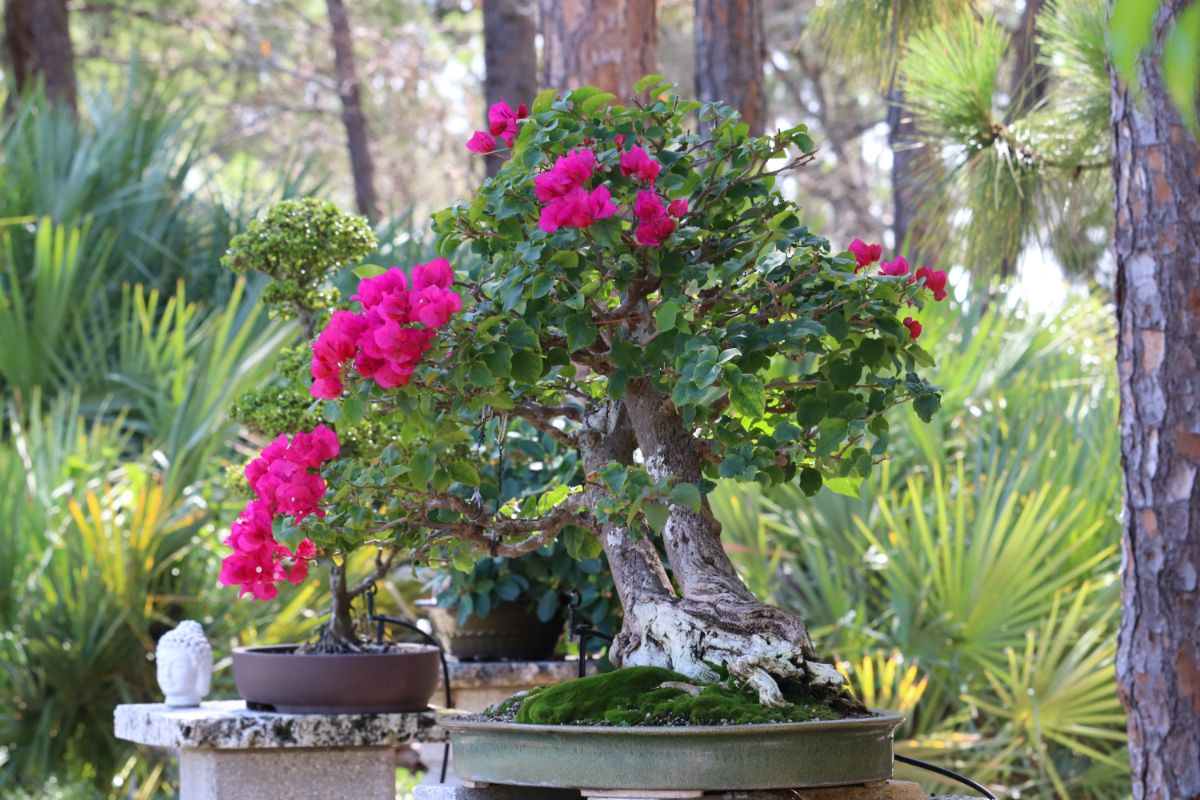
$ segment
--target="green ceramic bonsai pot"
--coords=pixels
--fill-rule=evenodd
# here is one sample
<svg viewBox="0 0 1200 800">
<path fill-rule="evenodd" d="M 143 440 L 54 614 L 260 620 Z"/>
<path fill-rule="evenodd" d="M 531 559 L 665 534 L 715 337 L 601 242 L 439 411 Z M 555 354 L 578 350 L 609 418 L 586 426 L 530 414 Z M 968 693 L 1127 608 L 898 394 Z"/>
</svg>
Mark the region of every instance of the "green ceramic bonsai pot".
<svg viewBox="0 0 1200 800">
<path fill-rule="evenodd" d="M 442 722 L 452 741 L 456 775 L 473 782 L 561 788 L 728 791 L 824 787 L 884 780 L 892 777 L 894 729 L 904 720 L 901 714 L 880 710 L 870 717 L 789 723 L 698 726 L 609 726 L 539 725 L 454 718 Z"/>
</svg>

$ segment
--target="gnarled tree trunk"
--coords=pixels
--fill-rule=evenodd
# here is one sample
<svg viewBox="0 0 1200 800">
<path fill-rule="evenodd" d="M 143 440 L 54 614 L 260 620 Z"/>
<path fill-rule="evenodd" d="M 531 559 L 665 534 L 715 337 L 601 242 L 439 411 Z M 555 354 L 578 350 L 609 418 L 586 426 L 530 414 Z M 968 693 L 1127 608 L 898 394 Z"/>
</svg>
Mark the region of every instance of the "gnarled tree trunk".
<svg viewBox="0 0 1200 800">
<path fill-rule="evenodd" d="M 1115 211 L 1114 252 L 1117 266 L 1118 366 L 1121 389 L 1122 453 L 1125 471 L 1125 520 L 1122 617 L 1117 665 L 1120 694 L 1127 710 L 1134 796 L 1140 800 L 1175 800 L 1200 797 L 1200 485 L 1200 267 L 1200 147 L 1183 126 L 1163 86 L 1160 44 L 1169 25 L 1189 4 L 1189 0 L 1164 0 L 1155 24 L 1154 44 L 1141 62 L 1141 92 L 1114 79 L 1112 119 Z"/>
<path fill-rule="evenodd" d="M 537 0 L 484 0 L 483 6 L 485 54 L 485 93 L 487 106 L 503 101 L 514 107 L 521 103 L 530 103 L 537 92 L 537 65 L 536 40 L 538 16 Z M 494 155 L 486 159 L 488 176 L 495 176 L 504 160 Z"/>
<path fill-rule="evenodd" d="M 657 30 L 654 0 L 541 0 L 544 52 L 545 86 L 562 90 L 585 85 L 593 85 L 622 97 L 629 96 L 637 79 L 657 71 Z"/>
<path fill-rule="evenodd" d="M 708 102 L 721 101 L 737 109 L 749 127 L 751 135 L 762 135 L 766 126 L 767 100 L 764 82 L 764 65 L 766 50 L 761 0 L 695 0 L 695 85 L 698 99 Z"/>
<path fill-rule="evenodd" d="M 676 594 L 647 535 L 609 525 L 600 534 L 625 612 L 623 627 L 608 655 L 617 666 L 649 665 L 667 667 L 694 678 L 711 681 L 719 678 L 710 665 L 722 664 L 756 690 L 765 705 L 786 705 L 778 684 L 784 680 L 819 686 L 839 686 L 843 679 L 832 666 L 818 663 L 802 619 L 757 601 L 737 575 L 720 542 L 720 527 L 705 500 L 698 511 L 672 504 L 662 538 L 680 592 Z M 613 461 L 629 464 L 636 446 L 651 477 L 694 483 L 700 480 L 700 451 L 667 397 L 636 381 L 620 404 L 610 405 L 585 420 L 581 449 L 585 467 L 590 473 Z"/>
</svg>

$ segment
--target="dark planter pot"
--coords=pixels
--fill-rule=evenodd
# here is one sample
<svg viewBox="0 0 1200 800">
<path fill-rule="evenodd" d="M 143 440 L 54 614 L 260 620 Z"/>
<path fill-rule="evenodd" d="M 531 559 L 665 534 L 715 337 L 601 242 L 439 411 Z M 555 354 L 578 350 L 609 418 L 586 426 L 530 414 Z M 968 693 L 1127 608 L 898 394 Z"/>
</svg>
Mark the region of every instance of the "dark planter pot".
<svg viewBox="0 0 1200 800">
<path fill-rule="evenodd" d="M 447 651 L 461 661 L 537 661 L 550 659 L 565 627 L 562 618 L 557 616 L 549 622 L 542 622 L 520 603 L 505 603 L 496 608 L 485 618 L 470 616 L 462 626 L 457 623 L 455 611 L 430 604 L 424 607 L 437 636 Z"/>
<path fill-rule="evenodd" d="M 296 653 L 297 645 L 247 647 L 235 649 L 232 657 L 233 675 L 237 689 L 248 704 L 287 713 L 385 713 L 425 710 L 441 676 L 438 649 L 427 645 L 396 645 L 396 651 L 384 653 L 312 654 Z"/>
<path fill-rule="evenodd" d="M 476 782 L 545 787 L 614 790 L 662 790 L 741 791 L 824 787 L 871 782 L 891 778 L 893 762 L 893 730 L 904 720 L 901 714 L 880 711 L 873 717 L 843 720 L 722 726 L 620 727 L 522 724 L 459 719 L 444 719 L 441 724 L 449 732 L 453 748 L 455 771 L 460 778 Z"/>
</svg>

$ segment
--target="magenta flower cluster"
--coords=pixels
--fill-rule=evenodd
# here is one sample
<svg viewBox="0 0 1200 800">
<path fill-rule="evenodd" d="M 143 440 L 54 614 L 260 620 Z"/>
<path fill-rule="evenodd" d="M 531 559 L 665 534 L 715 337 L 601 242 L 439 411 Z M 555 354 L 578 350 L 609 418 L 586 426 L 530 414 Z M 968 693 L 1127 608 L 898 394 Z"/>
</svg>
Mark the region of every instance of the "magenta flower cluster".
<svg viewBox="0 0 1200 800">
<path fill-rule="evenodd" d="M 362 313 L 343 310 L 335 311 L 328 324 L 312 345 L 311 373 L 314 380 L 310 390 L 313 397 L 331 399 L 339 397 L 343 392 L 346 365 L 350 362 L 361 377 L 373 379 L 380 387 L 391 388 L 407 384 L 421 358 L 431 346 L 436 331 L 462 309 L 462 299 L 450 288 L 454 278 L 452 266 L 441 258 L 413 267 L 411 285 L 404 271 L 396 266 L 380 275 L 362 280 L 352 298 L 362 304 Z"/>
<path fill-rule="evenodd" d="M 882 261 L 882 246 L 878 244 L 868 244 L 857 238 L 850 243 L 848 250 L 855 256 L 856 262 L 855 273 L 880 260 L 880 274 L 893 277 L 909 275 L 909 282 L 913 283 L 924 278 L 924 287 L 932 292 L 935 301 L 940 302 L 948 296 L 946 288 L 948 277 L 944 270 L 936 270 L 928 266 L 920 267 L 915 273 L 909 274 L 910 266 L 906 258 L 898 256 L 891 261 Z M 917 339 L 921 334 L 923 329 L 921 323 L 911 317 L 906 317 L 902 323 L 908 330 L 911 339 Z"/>
<path fill-rule="evenodd" d="M 468 149 L 483 154 L 490 153 L 497 149 L 496 137 L 500 137 L 508 148 L 512 147 L 519 131 L 518 120 L 526 118 L 529 113 L 525 104 L 520 104 L 516 110 L 502 101 L 491 106 L 488 111 L 489 131 L 476 131 L 467 144 Z"/>
<path fill-rule="evenodd" d="M 245 468 L 245 475 L 256 497 L 245 509 L 231 527 L 231 535 L 224 541 L 234 552 L 223 560 L 219 579 L 222 585 L 241 587 L 240 595 L 250 594 L 257 599 L 267 600 L 277 596 L 276 583 L 283 580 L 298 584 L 307 577 L 309 560 L 315 556 L 315 545 L 307 537 L 298 544 L 294 552 L 274 538 L 273 523 L 277 515 L 291 516 L 298 522 L 310 515 L 325 516 L 319 505 L 327 487 L 319 471 L 323 464 L 337 457 L 340 447 L 336 434 L 324 425 L 319 425 L 310 432 L 300 432 L 289 438 L 282 434 Z"/>
</svg>

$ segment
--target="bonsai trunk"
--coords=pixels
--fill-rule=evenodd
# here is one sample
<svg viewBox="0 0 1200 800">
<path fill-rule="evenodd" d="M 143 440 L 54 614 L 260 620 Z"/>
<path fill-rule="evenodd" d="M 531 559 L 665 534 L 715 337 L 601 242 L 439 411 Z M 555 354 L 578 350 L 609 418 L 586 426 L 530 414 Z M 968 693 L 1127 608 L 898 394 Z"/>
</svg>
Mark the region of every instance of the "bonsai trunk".
<svg viewBox="0 0 1200 800">
<path fill-rule="evenodd" d="M 719 677 L 713 666 L 720 665 L 755 689 L 764 705 L 788 705 L 779 687 L 780 680 L 827 689 L 840 686 L 843 679 L 833 666 L 818 663 L 803 620 L 756 600 L 738 577 L 721 544 L 719 526 L 705 500 L 698 511 L 672 504 L 662 538 L 680 591 L 674 592 L 648 535 L 634 535 L 629 529 L 608 525 L 600 533 L 625 612 L 623 628 L 610 650 L 610 660 L 617 666 L 649 665 L 667 667 L 696 679 L 714 681 Z M 631 463 L 635 443 L 651 476 L 695 483 L 700 479 L 700 450 L 667 397 L 645 385 L 631 385 L 621 404 L 608 407 L 586 420 L 582 451 L 586 471 L 591 472 L 610 462 Z"/>
<path fill-rule="evenodd" d="M 340 563 L 331 559 L 329 570 L 330 602 L 330 617 L 316 642 L 303 648 L 304 652 L 313 653 L 345 653 L 360 652 L 363 648 L 356 632 L 351 612 L 353 595 L 346 582 L 346 565 L 344 561 Z"/>
</svg>

